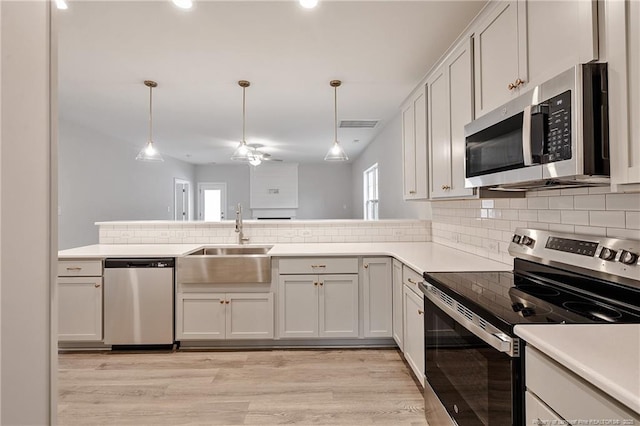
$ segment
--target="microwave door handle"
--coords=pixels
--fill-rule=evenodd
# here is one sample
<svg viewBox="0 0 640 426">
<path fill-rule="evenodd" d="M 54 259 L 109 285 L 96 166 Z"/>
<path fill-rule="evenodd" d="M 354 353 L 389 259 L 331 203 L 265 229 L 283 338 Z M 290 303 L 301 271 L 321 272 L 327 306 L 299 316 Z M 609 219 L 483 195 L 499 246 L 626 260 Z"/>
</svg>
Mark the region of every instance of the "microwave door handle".
<svg viewBox="0 0 640 426">
<path fill-rule="evenodd" d="M 523 115 L 522 138 L 522 148 L 524 163 L 525 166 L 529 166 L 533 165 L 533 161 L 531 145 L 531 123 L 532 107 L 533 106 L 529 105 L 524 108 Z"/>
</svg>

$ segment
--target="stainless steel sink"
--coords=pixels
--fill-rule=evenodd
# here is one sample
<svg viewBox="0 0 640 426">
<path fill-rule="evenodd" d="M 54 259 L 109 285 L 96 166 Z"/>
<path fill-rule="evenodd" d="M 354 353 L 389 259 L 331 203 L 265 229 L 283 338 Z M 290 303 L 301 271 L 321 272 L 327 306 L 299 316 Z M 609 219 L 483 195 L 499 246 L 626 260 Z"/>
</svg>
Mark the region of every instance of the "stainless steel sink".
<svg viewBox="0 0 640 426">
<path fill-rule="evenodd" d="M 177 259 L 177 282 L 182 283 L 271 283 L 271 258 L 267 253 L 273 246 L 235 246 L 233 247 L 204 247 L 185 256 Z"/>
<path fill-rule="evenodd" d="M 198 250 L 199 254 L 208 255 L 222 256 L 237 255 L 264 255 L 268 253 L 272 246 L 257 247 L 253 246 L 249 247 L 245 246 L 243 247 L 208 247 Z"/>
</svg>

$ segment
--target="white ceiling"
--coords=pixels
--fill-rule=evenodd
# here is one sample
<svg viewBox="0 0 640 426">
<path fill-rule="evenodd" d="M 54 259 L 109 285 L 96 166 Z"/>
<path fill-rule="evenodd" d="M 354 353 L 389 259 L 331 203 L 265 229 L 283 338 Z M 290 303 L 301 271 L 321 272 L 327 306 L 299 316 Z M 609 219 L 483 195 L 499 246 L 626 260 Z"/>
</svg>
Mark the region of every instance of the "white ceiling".
<svg viewBox="0 0 640 426">
<path fill-rule="evenodd" d="M 382 121 L 375 129 L 339 129 L 338 137 L 351 159 L 355 158 L 397 112 L 401 103 L 430 68 L 484 5 L 484 1 L 324 1 L 314 10 L 302 9 L 296 1 L 217 1 L 197 2 L 192 10 L 185 11 L 174 7 L 169 0 L 134 2 L 71 0 L 68 10 L 57 12 L 59 77 L 59 115 L 61 120 L 77 123 L 140 148 L 148 138 L 148 88 L 142 84 L 145 79 L 157 80 L 158 86 L 153 92 L 154 142 L 163 154 L 194 163 L 227 163 L 242 134 L 241 106 L 242 90 L 236 83 L 242 78 L 252 83 L 247 90 L 247 142 L 265 144 L 263 151 L 286 161 L 321 162 L 333 139 L 333 89 L 328 85 L 331 79 L 341 79 L 344 83 L 338 90 L 338 119 L 377 119 Z"/>
</svg>

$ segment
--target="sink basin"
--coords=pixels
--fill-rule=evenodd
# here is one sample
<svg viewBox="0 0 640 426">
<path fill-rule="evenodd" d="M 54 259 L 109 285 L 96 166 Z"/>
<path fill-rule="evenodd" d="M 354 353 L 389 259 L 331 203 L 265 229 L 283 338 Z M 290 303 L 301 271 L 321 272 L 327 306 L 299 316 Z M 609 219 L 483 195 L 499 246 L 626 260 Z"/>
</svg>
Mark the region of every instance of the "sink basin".
<svg viewBox="0 0 640 426">
<path fill-rule="evenodd" d="M 251 246 L 246 246 L 242 247 L 206 247 L 188 255 L 212 255 L 216 256 L 245 255 L 264 255 L 268 253 L 272 246 L 265 246 L 261 247 Z"/>
<path fill-rule="evenodd" d="M 176 276 L 178 283 L 199 283 L 203 284 L 210 283 L 216 284 L 253 283 L 271 283 L 271 258 L 267 253 L 273 246 L 234 246 L 232 247 L 205 247 L 190 253 L 186 256 L 177 259 L 176 266 Z"/>
</svg>

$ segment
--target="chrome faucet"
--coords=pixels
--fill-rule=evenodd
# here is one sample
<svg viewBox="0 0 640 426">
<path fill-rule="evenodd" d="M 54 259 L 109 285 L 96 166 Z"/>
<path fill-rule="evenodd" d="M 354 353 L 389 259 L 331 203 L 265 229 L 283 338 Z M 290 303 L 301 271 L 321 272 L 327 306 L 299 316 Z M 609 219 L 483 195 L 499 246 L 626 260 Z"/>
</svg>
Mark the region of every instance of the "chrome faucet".
<svg viewBox="0 0 640 426">
<path fill-rule="evenodd" d="M 236 211 L 235 228 L 235 232 L 238 233 L 238 244 L 242 244 L 247 241 L 249 241 L 249 237 L 244 237 L 243 229 L 242 208 L 241 204 L 239 203 L 238 203 Z"/>
</svg>

